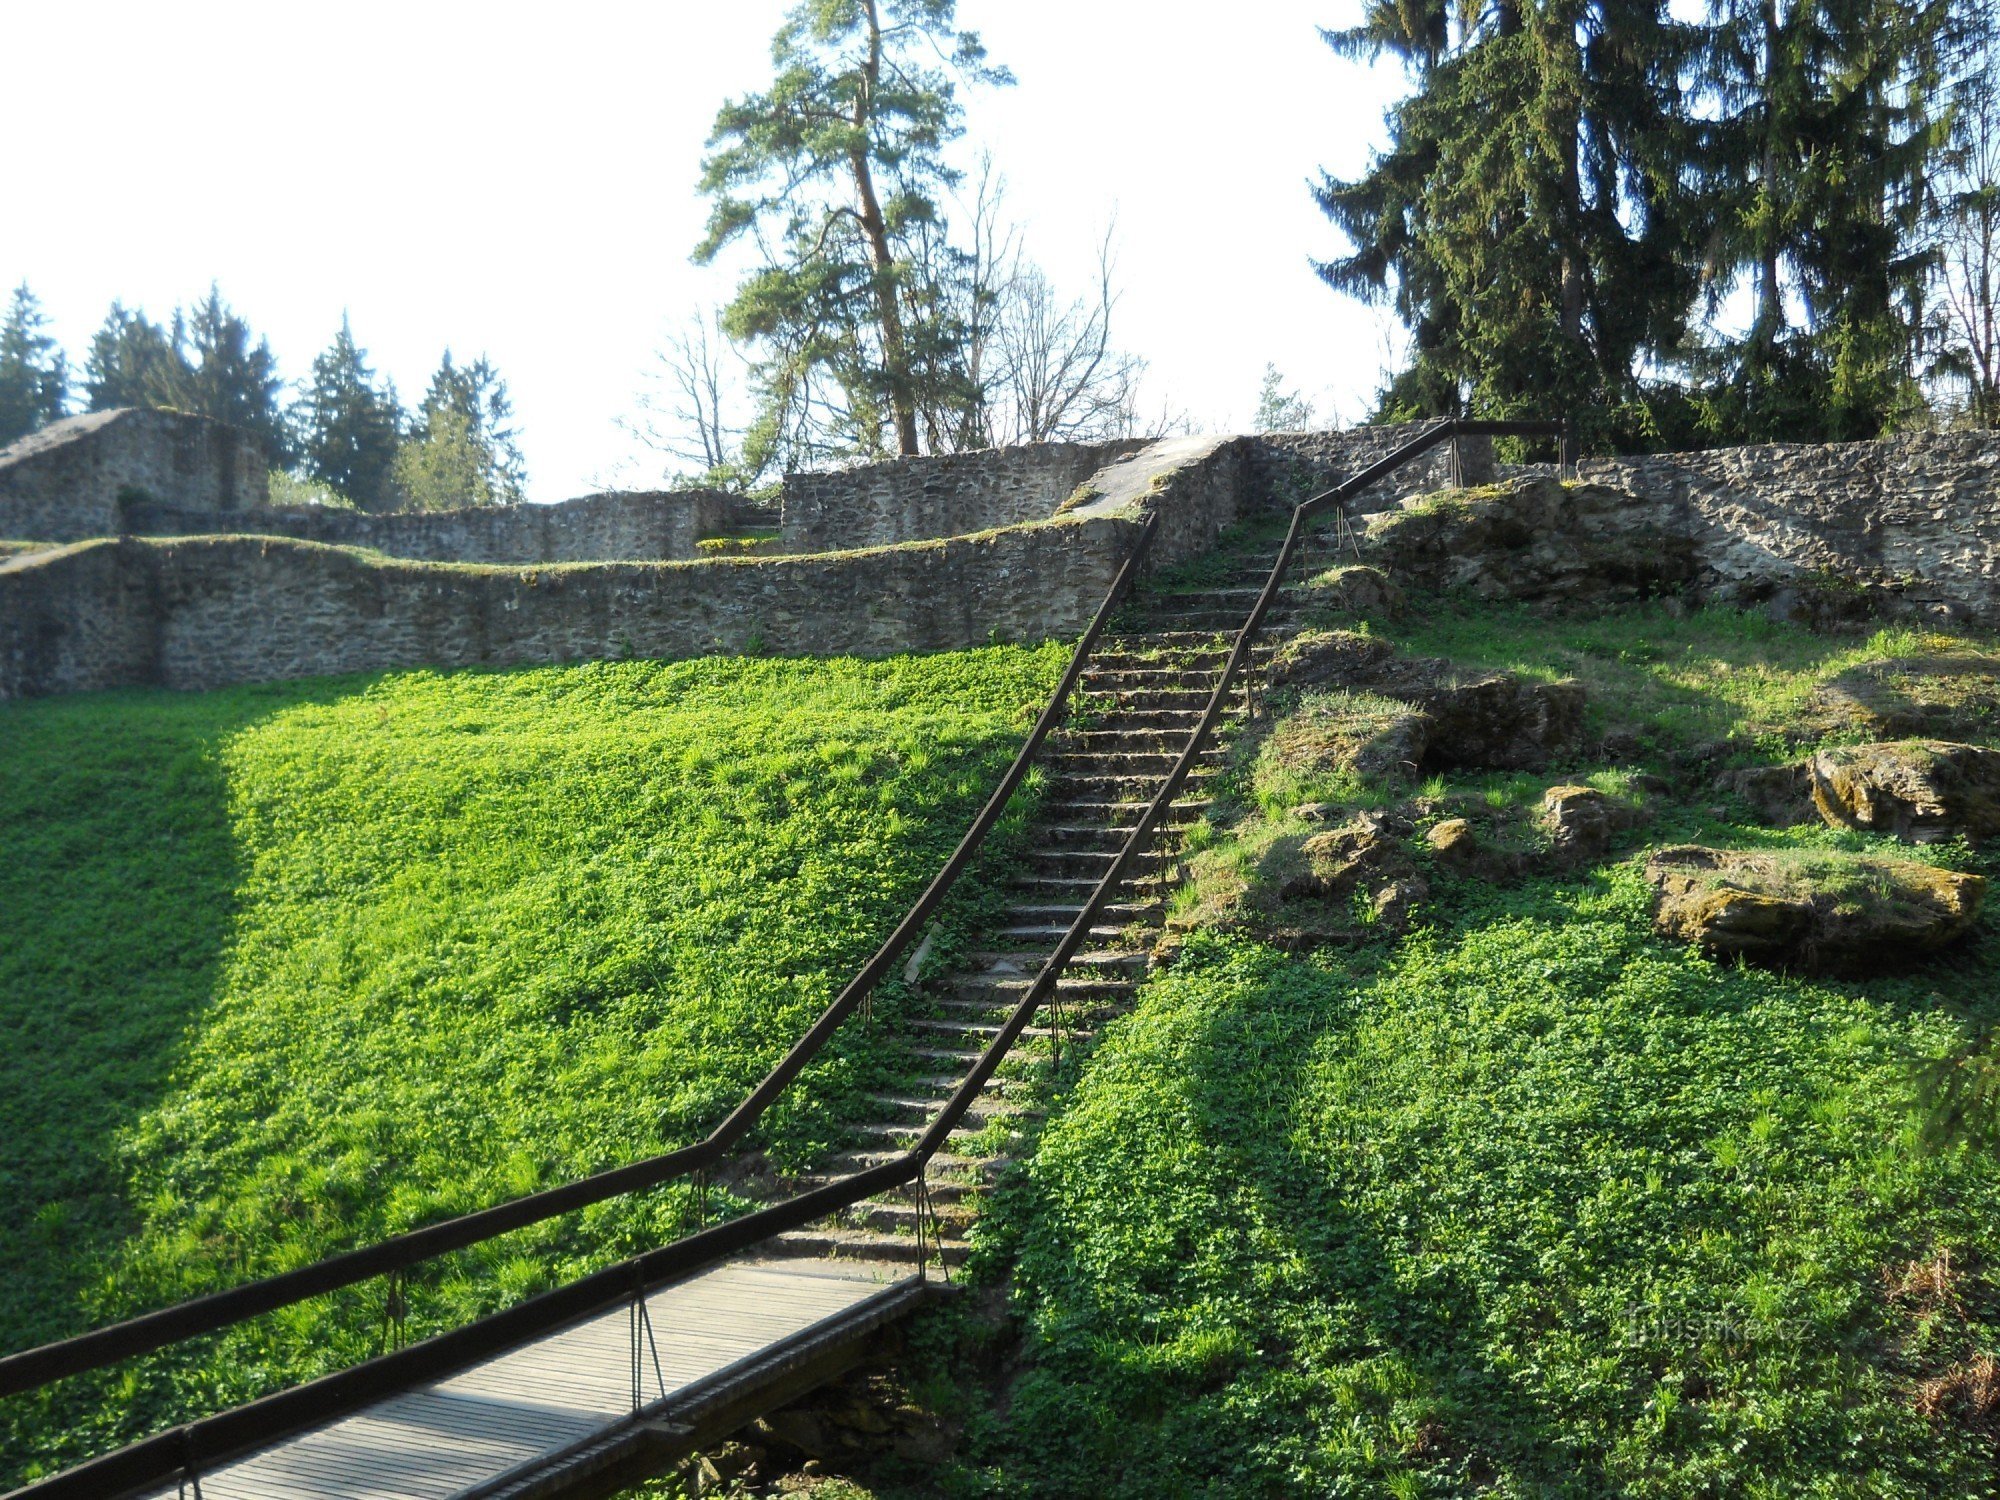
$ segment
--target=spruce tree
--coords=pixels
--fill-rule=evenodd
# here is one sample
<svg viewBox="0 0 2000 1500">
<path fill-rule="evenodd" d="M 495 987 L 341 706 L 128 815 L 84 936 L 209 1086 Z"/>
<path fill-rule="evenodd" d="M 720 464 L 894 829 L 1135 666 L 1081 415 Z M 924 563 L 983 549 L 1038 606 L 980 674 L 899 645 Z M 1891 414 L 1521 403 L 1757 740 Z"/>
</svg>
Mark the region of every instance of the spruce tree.
<svg viewBox="0 0 2000 1500">
<path fill-rule="evenodd" d="M 430 384 L 409 436 L 398 454 L 394 470 L 396 484 L 410 508 L 428 510 L 517 503 L 525 498 L 526 475 L 505 382 L 485 357 L 461 368 L 447 349 Z"/>
<path fill-rule="evenodd" d="M 345 315 L 332 345 L 314 360 L 310 380 L 291 413 L 297 462 L 306 475 L 327 485 L 365 509 L 388 509 L 396 503 L 394 473 L 404 416 L 392 383 L 378 387 Z"/>
<path fill-rule="evenodd" d="M 4 321 L 0 321 L 0 447 L 63 417 L 68 397 L 68 374 L 66 358 L 54 339 L 43 333 L 47 319 L 25 281 L 13 292 Z"/>
<path fill-rule="evenodd" d="M 1708 107 L 1701 187 L 1709 230 L 1711 287 L 1717 298 L 1741 287 L 1755 307 L 1747 332 L 1711 339 L 1692 359 L 1709 433 L 1736 439 L 1841 439 L 1873 436 L 1897 410 L 1918 400 L 1913 369 L 1929 265 L 1920 243 L 1935 171 L 1949 138 L 1946 81 L 1949 55 L 1982 8 L 1982 0 L 1713 0 L 1699 96 Z"/>
<path fill-rule="evenodd" d="M 139 312 L 127 310 L 115 300 L 103 324 L 93 337 L 86 360 L 84 386 L 88 410 L 99 411 L 131 406 L 167 405 L 169 392 L 183 388 L 192 377 L 168 332 Z"/>
<path fill-rule="evenodd" d="M 714 204 L 696 259 L 706 264 L 731 243 L 750 236 L 765 256 L 722 314 L 728 336 L 754 346 L 762 409 L 746 440 L 746 459 L 759 470 L 780 450 L 915 454 L 921 448 L 920 413 L 935 402 L 923 385 L 965 382 L 964 361 L 950 357 L 964 342 L 942 323 L 963 310 L 964 298 L 937 282 L 965 268 L 940 231 L 939 194 L 959 179 L 941 153 L 963 128 L 954 79 L 1004 84 L 1010 75 L 988 66 L 976 34 L 955 30 L 955 0 L 803 0 L 788 15 L 772 43 L 776 75 L 768 91 L 726 103 L 718 114 L 700 184 Z"/>
<path fill-rule="evenodd" d="M 1360 178 L 1345 182 L 1324 174 L 1314 196 L 1353 245 L 1350 254 L 1318 266 L 1322 277 L 1339 290 L 1393 303 L 1414 337 L 1411 360 L 1382 396 L 1382 415 L 1507 414 L 1625 403 L 1635 394 L 1637 365 L 1648 351 L 1678 345 L 1695 286 L 1686 222 L 1676 211 L 1691 142 L 1677 114 L 1680 72 L 1694 39 L 1662 0 L 1505 0 L 1478 10 L 1431 0 L 1374 0 L 1358 26 L 1324 35 L 1344 56 L 1396 56 L 1411 76 L 1415 91 L 1390 114 L 1390 143 Z"/>
<path fill-rule="evenodd" d="M 269 463 L 286 468 L 290 459 L 290 435 L 278 402 L 283 385 L 267 341 L 258 338 L 253 347 L 250 327 L 224 303 L 214 285 L 207 296 L 189 311 L 176 310 L 169 337 L 177 360 L 158 370 L 151 404 L 194 413 L 243 428 L 261 438 Z"/>
</svg>

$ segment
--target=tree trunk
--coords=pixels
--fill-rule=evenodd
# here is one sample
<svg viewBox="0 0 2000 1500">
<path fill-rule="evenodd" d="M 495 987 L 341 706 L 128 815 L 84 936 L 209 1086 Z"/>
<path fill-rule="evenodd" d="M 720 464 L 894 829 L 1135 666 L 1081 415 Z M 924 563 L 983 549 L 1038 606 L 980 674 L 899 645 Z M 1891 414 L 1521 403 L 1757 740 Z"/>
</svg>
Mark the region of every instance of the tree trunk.
<svg viewBox="0 0 2000 1500">
<path fill-rule="evenodd" d="M 1759 232 L 1758 259 L 1758 309 L 1751 341 L 1753 358 L 1761 363 L 1768 359 L 1784 323 L 1780 274 L 1780 227 L 1778 223 L 1778 108 L 1779 82 L 1777 77 L 1782 41 L 1777 0 L 1763 0 L 1764 59 L 1763 82 L 1765 116 L 1760 188 L 1765 201 Z"/>
<path fill-rule="evenodd" d="M 915 407 L 906 342 L 893 275 L 893 259 L 883 215 L 873 181 L 867 145 L 853 147 L 850 158 L 856 182 L 859 222 L 869 243 L 882 341 L 884 365 L 900 455 L 913 457 L 920 451 Z M 870 41 L 864 85 L 854 104 L 853 124 L 865 136 L 880 75 L 881 32 L 876 0 L 864 0 Z"/>
</svg>

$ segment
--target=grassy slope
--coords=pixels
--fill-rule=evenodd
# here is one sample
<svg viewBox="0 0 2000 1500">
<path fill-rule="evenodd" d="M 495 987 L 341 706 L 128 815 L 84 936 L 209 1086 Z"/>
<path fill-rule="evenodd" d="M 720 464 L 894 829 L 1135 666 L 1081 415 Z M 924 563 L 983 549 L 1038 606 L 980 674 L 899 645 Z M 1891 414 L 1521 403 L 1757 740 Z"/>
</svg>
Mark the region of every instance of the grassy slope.
<svg viewBox="0 0 2000 1500">
<path fill-rule="evenodd" d="M 1842 983 L 1723 968 L 1654 938 L 1632 852 L 1596 870 L 1501 889 L 1434 871 L 1428 928 L 1402 940 L 1291 958 L 1249 940 L 1200 939 L 1107 1036 L 1039 1148 L 1026 1180 L 985 1221 L 999 1251 L 1014 1254 L 1029 1364 L 1004 1413 L 975 1418 L 963 1489 L 1025 1494 L 1974 1495 L 1996 1492 L 1993 1437 L 1967 1420 L 1965 1382 L 2000 1336 L 2000 1299 L 1981 1267 L 2000 1250 L 2000 1172 L 1988 1158 L 1920 1153 L 1909 1136 L 1909 1057 L 1939 1055 L 1998 1009 L 1990 980 L 2000 951 L 1990 916 L 1975 944 L 1901 979 Z M 1735 760 L 1775 759 L 1813 681 L 1864 655 L 1922 645 L 1898 633 L 1857 648 L 1733 613 L 1636 612 L 1591 622 L 1448 613 L 1388 635 L 1468 663 L 1584 676 L 1598 728 L 1637 727 L 1650 764 L 1722 737 Z M 1688 782 L 1638 842 L 1694 838 L 1774 847 L 1865 847 L 1859 836 L 1768 829 Z M 1433 782 L 1425 793 L 1470 792 L 1497 806 L 1530 801 L 1554 774 Z"/>
<path fill-rule="evenodd" d="M 128 693 L 0 706 L 0 912 L 0 1126 L 10 1144 L 0 1191 L 0 1341 L 12 1349 L 696 1138 L 829 999 L 946 856 L 1060 670 L 1061 650 L 994 650 L 883 662 L 710 661 L 362 678 L 197 695 Z M 314 1303 L 186 1355 L 1 1413 L 5 1480 L 35 1451 L 69 1451 L 374 1348 L 380 1287 Z M 449 1262 L 412 1291 L 415 1328 L 469 1312 L 675 1231 L 685 1203 L 674 1189 L 601 1207 Z M 810 1105 L 775 1111 L 764 1135 L 775 1158 L 796 1161 L 834 1139 L 858 1088 L 898 1065 L 881 1028 L 850 1028 L 815 1075 Z"/>
</svg>

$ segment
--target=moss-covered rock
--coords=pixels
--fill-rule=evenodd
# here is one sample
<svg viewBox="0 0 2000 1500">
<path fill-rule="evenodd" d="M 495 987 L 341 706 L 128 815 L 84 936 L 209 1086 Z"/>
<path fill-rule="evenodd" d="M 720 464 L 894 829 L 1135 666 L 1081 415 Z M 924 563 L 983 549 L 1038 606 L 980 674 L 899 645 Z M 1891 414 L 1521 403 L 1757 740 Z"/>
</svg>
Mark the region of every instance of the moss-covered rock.
<svg viewBox="0 0 2000 1500">
<path fill-rule="evenodd" d="M 1637 826 L 1646 817 L 1643 809 L 1634 802 L 1583 784 L 1565 784 L 1552 787 L 1544 794 L 1537 822 L 1548 838 L 1551 851 L 1562 860 L 1577 861 L 1599 858 L 1608 851 L 1615 833 Z"/>
<path fill-rule="evenodd" d="M 1407 846 L 1411 826 L 1398 816 L 1366 811 L 1331 829 L 1266 824 L 1252 826 L 1226 847 L 1200 852 L 1189 863 L 1187 888 L 1193 895 L 1170 916 L 1169 927 L 1180 933 L 1197 927 L 1245 932 L 1290 949 L 1304 949 L 1402 931 L 1428 890 Z"/>
<path fill-rule="evenodd" d="M 2000 751 L 1947 741 L 1911 740 L 1861 746 L 1835 747 L 1818 752 L 1808 764 L 1814 803 L 1828 824 L 1887 834 L 1914 843 L 1938 842 L 1958 835 L 1977 842 L 2000 833 Z"/>
<path fill-rule="evenodd" d="M 1315 605 L 1342 613 L 1398 615 L 1406 605 L 1403 590 L 1380 569 L 1364 564 L 1351 564 L 1329 569 L 1306 581 L 1302 591 L 1306 599 Z"/>
<path fill-rule="evenodd" d="M 1710 955 L 1831 972 L 1884 970 L 1904 966 L 1966 934 L 1981 908 L 1986 883 L 1984 878 L 1910 861 L 1800 852 L 1730 851 L 1687 844 L 1659 850 L 1648 861 L 1646 873 L 1655 890 L 1655 923 L 1662 935 L 1698 944 Z"/>
<path fill-rule="evenodd" d="M 1748 767 L 1726 772 L 1716 779 L 1716 789 L 1725 795 L 1740 798 L 1766 825 L 1782 828 L 1817 821 L 1819 816 L 1813 798 L 1810 767 L 1802 762 L 1783 765 Z"/>
<path fill-rule="evenodd" d="M 1430 738 L 1431 722 L 1425 714 L 1395 701 L 1368 694 L 1333 692 L 1309 694 L 1271 728 L 1266 753 L 1285 771 L 1310 778 L 1350 770 L 1371 783 L 1394 781 L 1411 776 L 1423 762 Z"/>
<path fill-rule="evenodd" d="M 1695 553 L 1689 537 L 1642 520 L 1643 507 L 1631 494 L 1601 485 L 1566 484 L 1549 477 L 1532 477 L 1474 490 L 1448 491 L 1377 519 L 1366 534 L 1364 553 L 1404 586 L 1465 592 L 1481 599 L 1539 601 L 1568 606 L 1630 602 L 1677 591 L 1696 575 Z"/>
<path fill-rule="evenodd" d="M 1572 681 L 1540 682 L 1507 671 L 1463 675 L 1442 659 L 1403 656 L 1381 640 L 1347 631 L 1307 631 L 1289 639 L 1274 656 L 1265 678 L 1271 687 L 1342 687 L 1405 703 L 1423 712 L 1428 722 L 1420 764 L 1423 768 L 1538 769 L 1575 754 L 1582 742 L 1585 698 L 1581 685 Z"/>
</svg>

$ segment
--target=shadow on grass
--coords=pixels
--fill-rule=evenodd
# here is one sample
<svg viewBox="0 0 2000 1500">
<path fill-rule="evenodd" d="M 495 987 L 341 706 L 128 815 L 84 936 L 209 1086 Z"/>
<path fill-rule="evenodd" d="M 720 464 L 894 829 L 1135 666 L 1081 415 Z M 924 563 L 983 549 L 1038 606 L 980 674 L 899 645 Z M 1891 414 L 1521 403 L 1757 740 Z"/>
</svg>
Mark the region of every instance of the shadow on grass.
<svg viewBox="0 0 2000 1500">
<path fill-rule="evenodd" d="M 122 1133 L 161 1101 L 184 1040 L 214 996 L 241 881 L 222 754 L 230 738 L 274 712 L 306 702 L 330 702 L 356 689 L 352 680 L 194 695 L 133 691 L 0 704 L 0 1131 L 7 1143 L 0 1194 L 0 1347 L 16 1350 L 82 1331 L 91 1322 L 84 1296 L 137 1219 L 118 1149 Z"/>
</svg>

